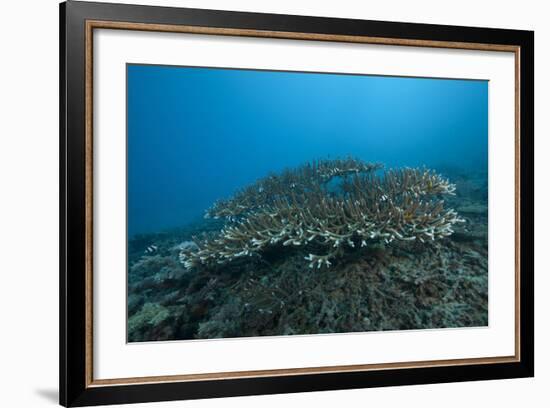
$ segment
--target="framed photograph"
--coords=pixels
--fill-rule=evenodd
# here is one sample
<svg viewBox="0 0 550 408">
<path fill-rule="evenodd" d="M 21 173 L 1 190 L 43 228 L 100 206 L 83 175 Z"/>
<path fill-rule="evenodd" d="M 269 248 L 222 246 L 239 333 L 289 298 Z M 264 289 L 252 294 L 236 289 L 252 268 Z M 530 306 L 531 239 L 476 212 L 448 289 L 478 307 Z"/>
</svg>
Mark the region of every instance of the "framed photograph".
<svg viewBox="0 0 550 408">
<path fill-rule="evenodd" d="M 77 406 L 523 377 L 534 376 L 533 278 L 534 32 L 524 31 L 67 1 L 60 6 L 60 185 L 61 196 L 60 347 L 60 404 Z"/>
</svg>

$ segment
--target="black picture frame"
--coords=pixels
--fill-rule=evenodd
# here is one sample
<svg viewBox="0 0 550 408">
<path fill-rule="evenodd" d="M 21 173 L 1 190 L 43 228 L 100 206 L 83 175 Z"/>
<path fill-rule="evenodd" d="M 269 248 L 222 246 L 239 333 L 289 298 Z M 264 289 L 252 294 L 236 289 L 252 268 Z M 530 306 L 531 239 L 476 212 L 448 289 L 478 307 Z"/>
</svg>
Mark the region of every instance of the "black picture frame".
<svg viewBox="0 0 550 408">
<path fill-rule="evenodd" d="M 128 403 L 313 391 L 527 377 L 534 377 L 534 33 L 530 31 L 374 21 L 160 7 L 69 1 L 60 5 L 60 281 L 60 403 L 65 406 L 79 406 Z M 503 45 L 518 47 L 521 68 L 519 76 L 519 129 L 521 142 L 516 160 L 520 167 L 520 189 L 517 193 L 521 204 L 519 215 L 519 242 L 522 251 L 516 262 L 521 271 L 519 278 L 519 361 L 488 364 L 446 365 L 361 371 L 333 372 L 245 378 L 129 384 L 104 384 L 97 386 L 90 382 L 87 370 L 88 343 L 87 310 L 90 301 L 85 270 L 87 253 L 86 210 L 88 198 L 86 188 L 86 23 L 90 20 L 253 30 L 394 39 Z"/>
</svg>

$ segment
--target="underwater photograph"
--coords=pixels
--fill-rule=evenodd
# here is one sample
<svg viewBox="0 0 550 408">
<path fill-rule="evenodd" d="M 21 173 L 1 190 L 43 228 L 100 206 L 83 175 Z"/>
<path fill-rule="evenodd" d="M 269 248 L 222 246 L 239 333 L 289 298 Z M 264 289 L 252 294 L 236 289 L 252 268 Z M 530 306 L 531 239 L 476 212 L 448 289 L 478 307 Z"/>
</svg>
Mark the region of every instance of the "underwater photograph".
<svg viewBox="0 0 550 408">
<path fill-rule="evenodd" d="M 488 80 L 429 78 L 223 68 L 127 64 L 127 342 L 140 342 L 383 331 L 483 327 L 488 325 Z"/>
</svg>

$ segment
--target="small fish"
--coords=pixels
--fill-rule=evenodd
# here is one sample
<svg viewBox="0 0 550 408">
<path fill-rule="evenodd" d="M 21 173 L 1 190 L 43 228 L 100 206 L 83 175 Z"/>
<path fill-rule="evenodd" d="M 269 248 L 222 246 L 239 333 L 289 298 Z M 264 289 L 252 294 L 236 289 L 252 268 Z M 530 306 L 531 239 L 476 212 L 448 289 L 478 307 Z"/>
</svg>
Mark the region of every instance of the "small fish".
<svg viewBox="0 0 550 408">
<path fill-rule="evenodd" d="M 148 254 L 150 254 L 154 253 L 158 251 L 158 247 L 155 245 L 151 245 L 147 247 L 144 252 Z"/>
</svg>

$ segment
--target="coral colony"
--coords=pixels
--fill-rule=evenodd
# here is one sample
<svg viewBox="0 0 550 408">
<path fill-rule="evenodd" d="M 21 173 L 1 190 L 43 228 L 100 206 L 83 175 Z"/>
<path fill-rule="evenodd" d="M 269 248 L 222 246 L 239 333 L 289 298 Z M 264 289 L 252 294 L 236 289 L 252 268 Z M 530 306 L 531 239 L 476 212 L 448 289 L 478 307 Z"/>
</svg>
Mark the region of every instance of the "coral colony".
<svg viewBox="0 0 550 408">
<path fill-rule="evenodd" d="M 320 160 L 264 178 L 236 193 L 232 198 L 216 202 L 206 213 L 205 218 L 223 219 L 225 223 L 221 231 L 194 239 L 195 245 L 188 245 L 180 251 L 180 260 L 188 270 L 198 266 L 213 267 L 222 266 L 244 257 L 261 257 L 264 252 L 279 246 L 301 247 L 304 252 L 304 258 L 310 268 L 330 268 L 334 261 L 350 253 L 375 244 L 388 245 L 401 245 L 414 241 L 422 244 L 450 236 L 456 223 L 465 222 L 454 209 L 446 207 L 443 198 L 454 194 L 456 186 L 432 170 L 412 168 L 383 170 L 383 165 L 350 158 L 333 160 Z"/>
<path fill-rule="evenodd" d="M 488 322 L 487 173 L 440 167 L 453 183 L 433 170 L 413 168 L 386 169 L 380 164 L 348 158 L 335 160 L 320 160 L 264 177 L 236 192 L 232 197 L 215 202 L 207 211 L 204 218 L 174 229 L 133 236 L 128 242 L 128 342 L 151 341 L 396 330 L 486 326 Z"/>
</svg>

